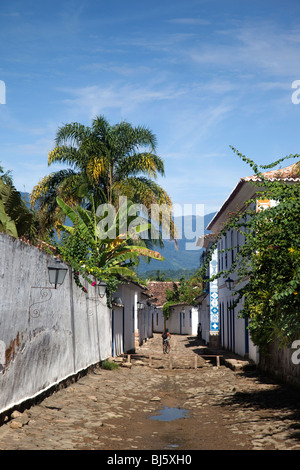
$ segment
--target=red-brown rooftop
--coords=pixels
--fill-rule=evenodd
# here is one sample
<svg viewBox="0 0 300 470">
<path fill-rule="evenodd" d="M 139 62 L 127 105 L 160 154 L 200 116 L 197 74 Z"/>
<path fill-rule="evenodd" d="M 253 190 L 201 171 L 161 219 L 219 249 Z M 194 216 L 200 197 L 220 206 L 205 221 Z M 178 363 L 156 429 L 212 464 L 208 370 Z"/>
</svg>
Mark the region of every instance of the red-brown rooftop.
<svg viewBox="0 0 300 470">
<path fill-rule="evenodd" d="M 271 180 L 281 179 L 284 180 L 299 180 L 300 182 L 300 162 L 296 162 L 296 163 L 282 169 L 279 169 L 262 173 L 262 174 L 266 179 Z M 252 175 L 247 177 L 242 178 L 243 181 L 258 181 L 260 177 L 256 175 Z"/>
<path fill-rule="evenodd" d="M 175 284 L 171 281 L 161 282 L 163 281 L 151 281 L 147 283 L 148 295 L 149 293 L 151 297 L 151 301 L 158 307 L 162 307 L 167 300 L 166 297 L 166 293 L 167 289 L 172 290 L 173 288 L 173 284 Z"/>
</svg>

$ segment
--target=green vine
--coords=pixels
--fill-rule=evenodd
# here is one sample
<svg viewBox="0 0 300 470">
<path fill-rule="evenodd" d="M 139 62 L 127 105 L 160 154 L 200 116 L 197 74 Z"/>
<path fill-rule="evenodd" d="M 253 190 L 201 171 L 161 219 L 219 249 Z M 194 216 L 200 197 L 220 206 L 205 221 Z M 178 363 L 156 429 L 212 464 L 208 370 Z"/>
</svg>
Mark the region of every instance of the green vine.
<svg viewBox="0 0 300 470">
<path fill-rule="evenodd" d="M 263 352 L 269 343 L 275 340 L 279 340 L 281 344 L 290 344 L 292 340 L 300 337 L 300 270 L 299 266 L 300 256 L 300 200 L 299 181 L 291 184 L 282 180 L 269 180 L 259 171 L 259 166 L 232 147 L 235 153 L 252 168 L 259 181 L 252 182 L 260 189 L 254 198 L 245 202 L 248 209 L 242 213 L 238 211 L 234 214 L 229 214 L 228 220 L 210 249 L 204 265 L 198 274 L 203 277 L 206 272 L 213 253 L 223 235 L 232 229 L 237 231 L 245 237 L 245 244 L 240 246 L 230 269 L 221 271 L 210 279 L 210 281 L 233 273 L 237 273 L 237 280 L 233 293 L 234 300 L 233 307 L 243 299 L 243 307 L 240 311 L 240 317 L 249 319 L 249 330 L 253 341 Z M 257 199 L 265 199 L 277 201 L 277 205 L 257 212 L 253 207 Z M 290 155 L 262 168 L 272 168 L 286 159 L 293 158 L 299 158 L 299 155 Z M 299 173 L 299 162 L 295 166 Z M 227 250 L 221 250 L 221 254 Z"/>
<path fill-rule="evenodd" d="M 188 304 L 187 305 L 197 305 L 197 298 L 201 295 L 203 291 L 202 282 L 199 278 L 192 277 L 191 279 L 187 280 L 184 278 L 181 279 L 179 283 L 173 283 L 173 289 L 166 289 L 166 297 L 167 301 L 163 306 L 162 311 L 165 318 L 167 319 L 170 317 L 172 305 L 173 306 L 180 303 Z"/>
</svg>

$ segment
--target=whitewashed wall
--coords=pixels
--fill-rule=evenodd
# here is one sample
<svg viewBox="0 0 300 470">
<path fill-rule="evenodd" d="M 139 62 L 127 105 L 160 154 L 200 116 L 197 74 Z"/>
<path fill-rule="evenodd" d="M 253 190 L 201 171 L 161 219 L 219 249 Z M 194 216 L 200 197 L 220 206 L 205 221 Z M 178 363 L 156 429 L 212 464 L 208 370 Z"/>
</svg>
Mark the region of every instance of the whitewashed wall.
<svg viewBox="0 0 300 470">
<path fill-rule="evenodd" d="M 210 321 L 209 300 L 209 295 L 207 295 L 203 300 L 199 308 L 199 322 L 201 323 L 202 329 L 202 338 L 205 342 L 207 344 L 209 343 L 210 337 Z"/>
<path fill-rule="evenodd" d="M 134 282 L 127 282 L 129 283 L 119 285 L 114 297 L 118 297 L 122 300 L 123 306 L 123 316 L 124 320 L 123 337 L 123 347 L 125 353 L 134 352 L 135 348 L 153 336 L 152 323 L 152 315 L 146 301 L 143 297 L 144 289 Z M 144 310 L 138 310 L 138 301 L 143 302 L 145 306 Z"/>
<path fill-rule="evenodd" d="M 124 333 L 125 329 L 124 318 L 124 307 L 117 307 L 115 305 L 111 313 L 112 323 L 112 356 L 116 357 L 124 353 Z"/>
<path fill-rule="evenodd" d="M 71 270 L 68 271 L 64 284 L 56 289 L 44 289 L 45 297 L 41 297 L 41 287 L 51 287 L 48 278 L 48 265 L 53 263 L 53 257 L 31 246 L 4 234 L 0 233 L 0 413 L 37 395 L 65 379 L 94 364 L 111 356 L 111 324 L 110 311 L 107 307 L 105 299 L 97 298 L 94 288 L 90 287 L 87 294 L 77 287 L 72 278 Z M 30 304 L 36 303 L 30 310 Z"/>
<path fill-rule="evenodd" d="M 181 306 L 175 306 L 171 308 L 170 316 L 166 323 L 166 327 L 174 334 L 193 335 L 197 335 L 198 319 L 198 309 L 195 307 L 186 305 L 185 307 Z"/>
<path fill-rule="evenodd" d="M 226 287 L 225 279 L 221 277 L 218 279 L 219 299 L 220 342 L 223 347 L 232 351 L 241 356 L 247 356 L 257 364 L 259 360 L 258 348 L 253 343 L 250 336 L 245 319 L 240 318 L 240 311 L 242 308 L 242 301 L 235 307 L 233 311 L 228 308 L 234 301 L 231 291 Z M 219 250 L 218 258 L 218 269 L 222 271 L 230 268 L 240 247 L 245 243 L 244 236 L 232 229 L 223 236 L 219 242 L 218 246 Z M 235 272 L 229 275 L 235 281 L 237 281 L 237 274 Z M 243 287 L 244 283 L 239 283 L 238 288 Z M 227 248 L 227 252 L 220 251 Z"/>
<path fill-rule="evenodd" d="M 134 316 L 135 312 L 134 308 L 135 302 L 135 297 L 136 293 L 134 289 L 129 282 L 128 284 L 120 285 L 113 297 L 118 297 L 122 300 L 124 312 L 124 329 L 123 346 L 124 352 L 133 352 L 135 347 L 135 331 Z"/>
<path fill-rule="evenodd" d="M 153 331 L 156 333 L 162 333 L 164 330 L 164 317 L 162 311 L 162 309 L 152 307 L 153 325 Z"/>
<path fill-rule="evenodd" d="M 176 306 L 176 305 L 171 308 L 170 317 L 166 321 L 166 328 L 168 328 L 169 332 L 174 334 L 193 335 L 197 335 L 198 321 L 199 323 L 198 314 L 198 309 L 195 307 L 186 305 L 184 309 L 185 313 L 183 315 L 183 306 Z M 153 331 L 162 333 L 164 330 L 164 317 L 161 309 L 153 310 Z"/>
<path fill-rule="evenodd" d="M 147 302 L 143 302 L 144 304 L 144 309 L 138 310 L 138 324 L 139 338 L 139 342 L 140 346 L 144 342 L 146 341 L 153 336 L 152 325 L 152 319 L 151 310 L 150 306 L 147 305 Z"/>
</svg>

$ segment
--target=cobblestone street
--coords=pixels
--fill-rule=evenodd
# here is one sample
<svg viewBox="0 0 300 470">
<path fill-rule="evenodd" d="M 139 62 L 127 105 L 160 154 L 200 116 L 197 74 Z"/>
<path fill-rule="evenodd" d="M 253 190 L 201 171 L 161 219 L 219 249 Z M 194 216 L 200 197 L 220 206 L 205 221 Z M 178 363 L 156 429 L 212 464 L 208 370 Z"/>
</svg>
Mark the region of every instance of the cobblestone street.
<svg viewBox="0 0 300 470">
<path fill-rule="evenodd" d="M 219 366 L 215 357 L 200 357 L 199 353 L 205 353 L 205 349 L 194 337 L 172 336 L 172 349 L 170 355 L 163 355 L 160 335 L 156 335 L 131 356 L 115 370 L 96 368 L 67 387 L 61 389 L 37 404 L 22 412 L 14 412 L 12 417 L 0 427 L 0 450 L 7 450 L 175 450 L 300 450 L 300 415 L 299 392 L 259 375 L 255 370 L 232 369 L 221 362 Z M 157 420 L 166 409 L 171 413 L 171 418 L 175 418 L 175 412 L 185 411 L 185 415 L 177 419 Z"/>
</svg>

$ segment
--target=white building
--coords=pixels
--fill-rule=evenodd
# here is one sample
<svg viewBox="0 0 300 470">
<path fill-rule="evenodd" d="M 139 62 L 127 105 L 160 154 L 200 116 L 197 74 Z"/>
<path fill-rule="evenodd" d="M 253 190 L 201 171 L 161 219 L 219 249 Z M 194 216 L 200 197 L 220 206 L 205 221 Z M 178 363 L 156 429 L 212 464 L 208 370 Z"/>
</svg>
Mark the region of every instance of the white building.
<svg viewBox="0 0 300 470">
<path fill-rule="evenodd" d="M 153 332 L 162 333 L 167 327 L 171 334 L 193 335 L 197 335 L 198 321 L 199 323 L 198 314 L 198 307 L 193 306 L 183 303 L 173 304 L 170 308 L 170 315 L 168 319 L 165 319 L 163 312 L 163 306 L 166 301 L 166 290 L 173 288 L 173 282 L 165 282 L 154 281 L 147 283 L 148 291 L 151 296 L 153 323 Z"/>
<path fill-rule="evenodd" d="M 111 338 L 112 346 L 112 356 L 118 356 L 124 353 L 134 352 L 136 347 L 140 345 L 153 335 L 152 326 L 152 313 L 149 305 L 146 287 L 134 282 L 127 282 L 119 285 L 117 290 L 114 294 L 111 314 L 112 334 Z"/>
<path fill-rule="evenodd" d="M 200 321 L 202 323 L 203 337 L 209 343 L 211 339 L 213 314 L 212 309 L 212 301 L 218 300 L 218 305 L 214 305 L 218 320 L 215 324 L 220 346 L 241 356 L 247 357 L 258 364 L 259 354 L 250 337 L 248 329 L 248 320 L 239 317 L 239 313 L 242 307 L 242 301 L 233 309 L 234 298 L 231 290 L 238 277 L 234 273 L 225 279 L 221 277 L 217 280 L 217 294 L 212 293 L 212 285 L 209 289 L 201 298 Z M 241 178 L 237 185 L 207 227 L 212 233 L 198 239 L 197 246 L 203 246 L 207 251 L 212 242 L 216 240 L 226 224 L 230 213 L 240 213 L 242 218 L 247 208 L 245 203 L 251 199 L 255 199 L 255 195 L 262 189 L 254 184 L 259 179 L 255 176 Z M 214 273 L 222 271 L 230 268 L 240 247 L 245 243 L 244 236 L 235 230 L 229 229 L 219 240 L 209 267 L 208 278 Z M 295 164 L 283 169 L 264 173 L 264 177 L 270 179 L 278 179 L 291 182 L 299 181 L 294 172 Z M 276 202 L 267 200 L 262 201 L 257 198 L 255 209 L 259 211 L 261 207 L 266 207 L 276 204 Z"/>
</svg>

